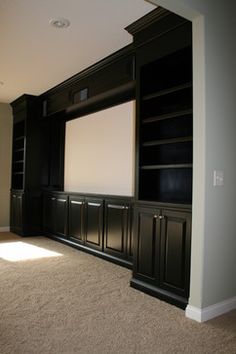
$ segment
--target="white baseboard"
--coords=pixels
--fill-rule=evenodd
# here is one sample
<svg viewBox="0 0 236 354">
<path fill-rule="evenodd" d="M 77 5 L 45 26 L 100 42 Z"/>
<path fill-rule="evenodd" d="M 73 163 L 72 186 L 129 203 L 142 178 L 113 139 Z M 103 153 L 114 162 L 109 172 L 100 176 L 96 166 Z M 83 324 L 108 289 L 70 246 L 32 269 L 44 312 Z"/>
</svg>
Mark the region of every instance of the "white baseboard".
<svg viewBox="0 0 236 354">
<path fill-rule="evenodd" d="M 10 231 L 10 227 L 8 226 L 6 227 L 0 227 L 0 232 L 9 232 Z"/>
<path fill-rule="evenodd" d="M 236 309 L 236 297 L 234 297 L 215 304 L 202 309 L 189 305 L 187 307 L 185 313 L 186 317 L 187 317 L 194 320 L 198 322 L 204 322 L 213 318 L 219 316 L 232 310 Z"/>
</svg>

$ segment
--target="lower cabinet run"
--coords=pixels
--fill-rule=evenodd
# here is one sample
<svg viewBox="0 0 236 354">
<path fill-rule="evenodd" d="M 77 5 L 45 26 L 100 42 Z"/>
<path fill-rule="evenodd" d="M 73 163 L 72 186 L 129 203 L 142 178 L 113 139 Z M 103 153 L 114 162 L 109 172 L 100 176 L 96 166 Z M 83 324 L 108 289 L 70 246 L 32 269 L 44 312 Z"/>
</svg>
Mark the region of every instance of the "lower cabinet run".
<svg viewBox="0 0 236 354">
<path fill-rule="evenodd" d="M 188 301 L 189 291 L 190 257 L 191 227 L 191 212 L 162 209 L 139 206 L 135 208 L 134 217 L 134 264 L 133 277 L 131 281 L 131 286 L 170 302 L 182 308 L 186 307 Z"/>
<path fill-rule="evenodd" d="M 132 269 L 133 262 L 133 276 L 131 280 L 131 286 L 171 303 L 181 308 L 185 308 L 188 302 L 189 292 L 191 235 L 191 210 L 187 208 L 167 207 L 161 205 L 137 203 L 133 208 L 132 199 L 128 197 L 93 195 L 72 194 L 63 192 L 47 192 L 44 196 L 44 230 L 46 234 L 56 239 L 73 246 Z"/>
<path fill-rule="evenodd" d="M 132 266 L 132 245 L 131 222 L 131 198 L 127 197 L 118 197 L 106 198 L 106 196 L 82 195 L 78 195 L 55 192 L 49 192 L 44 194 L 44 231 L 51 236 L 62 239 L 63 241 L 107 259 L 131 268 Z"/>
</svg>

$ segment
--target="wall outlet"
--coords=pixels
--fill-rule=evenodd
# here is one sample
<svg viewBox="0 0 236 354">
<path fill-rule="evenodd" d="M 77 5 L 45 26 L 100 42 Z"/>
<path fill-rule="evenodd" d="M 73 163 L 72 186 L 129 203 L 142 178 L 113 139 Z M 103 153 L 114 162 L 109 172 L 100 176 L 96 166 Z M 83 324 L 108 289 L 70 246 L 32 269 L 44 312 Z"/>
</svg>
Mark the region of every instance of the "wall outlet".
<svg viewBox="0 0 236 354">
<path fill-rule="evenodd" d="M 223 186 L 224 184 L 224 174 L 222 170 L 214 170 L 213 175 L 213 186 Z"/>
</svg>

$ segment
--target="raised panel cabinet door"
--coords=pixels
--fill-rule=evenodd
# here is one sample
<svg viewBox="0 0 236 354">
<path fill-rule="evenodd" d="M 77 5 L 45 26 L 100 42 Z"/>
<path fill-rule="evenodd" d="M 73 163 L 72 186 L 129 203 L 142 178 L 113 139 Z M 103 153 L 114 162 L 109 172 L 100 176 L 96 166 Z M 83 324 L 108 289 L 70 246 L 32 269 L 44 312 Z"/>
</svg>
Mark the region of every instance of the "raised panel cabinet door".
<svg viewBox="0 0 236 354">
<path fill-rule="evenodd" d="M 73 196 L 69 197 L 69 220 L 68 225 L 69 229 L 68 233 L 71 238 L 75 239 L 80 243 L 84 243 L 84 229 L 83 225 L 84 221 L 84 198 L 78 197 L 71 197 Z"/>
<path fill-rule="evenodd" d="M 85 244 L 89 247 L 99 250 L 103 250 L 103 200 L 101 199 L 92 199 L 86 198 L 85 211 Z"/>
<path fill-rule="evenodd" d="M 12 233 L 13 232 L 15 231 L 16 217 L 16 197 L 17 197 L 14 193 L 12 194 L 11 195 L 11 212 L 10 214 L 11 218 L 10 223 Z"/>
<path fill-rule="evenodd" d="M 13 193 L 11 196 L 11 231 L 22 234 L 23 224 L 23 214 L 22 216 L 23 208 L 23 199 L 22 195 L 16 194 L 18 193 Z"/>
<path fill-rule="evenodd" d="M 67 220 L 68 208 L 68 204 L 67 200 L 68 200 L 67 196 L 58 196 L 60 197 L 56 197 L 56 206 L 55 225 L 55 232 L 59 235 L 65 237 L 67 236 Z"/>
<path fill-rule="evenodd" d="M 106 201 L 105 206 L 105 219 L 104 250 L 105 252 L 118 257 L 123 258 L 127 258 L 127 244 L 128 240 L 127 238 L 129 229 L 129 225 L 130 205 L 124 202 L 117 202 L 112 200 L 110 201 Z"/>
<path fill-rule="evenodd" d="M 55 232 L 55 214 L 56 204 L 56 200 L 55 196 L 49 194 L 44 196 L 44 206 L 43 217 L 43 227 L 45 231 L 53 233 Z"/>
<path fill-rule="evenodd" d="M 160 212 L 157 210 L 146 208 L 136 208 L 134 215 L 134 277 L 153 284 L 157 285 L 159 278 L 159 269 L 160 237 L 160 222 L 159 218 Z"/>
<path fill-rule="evenodd" d="M 191 232 L 191 214 L 183 212 L 162 210 L 163 217 L 161 223 L 161 250 L 160 281 L 160 286 L 164 289 L 187 298 L 189 294 L 189 285 L 190 263 L 190 254 Z"/>
</svg>

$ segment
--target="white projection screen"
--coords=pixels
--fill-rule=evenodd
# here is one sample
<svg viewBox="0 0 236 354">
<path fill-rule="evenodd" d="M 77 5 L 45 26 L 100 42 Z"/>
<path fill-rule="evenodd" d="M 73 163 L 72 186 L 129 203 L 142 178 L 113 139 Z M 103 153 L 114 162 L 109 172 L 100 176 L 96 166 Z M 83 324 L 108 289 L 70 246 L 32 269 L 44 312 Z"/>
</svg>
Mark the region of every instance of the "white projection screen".
<svg viewBox="0 0 236 354">
<path fill-rule="evenodd" d="M 134 163 L 135 159 L 134 155 L 135 143 L 135 126 L 134 101 L 130 101 L 95 113 L 72 120 L 66 123 L 65 156 L 64 190 L 70 192 L 93 193 L 129 196 L 134 196 Z"/>
</svg>

